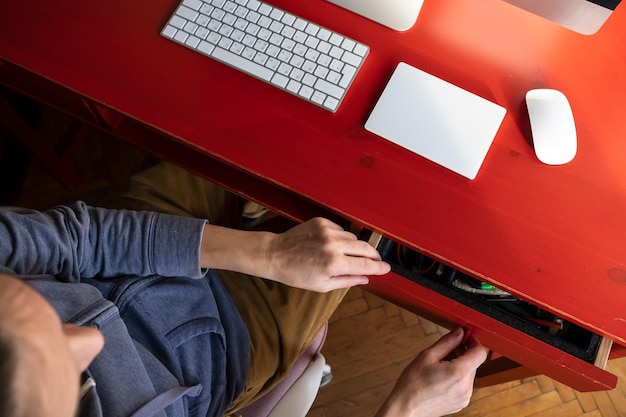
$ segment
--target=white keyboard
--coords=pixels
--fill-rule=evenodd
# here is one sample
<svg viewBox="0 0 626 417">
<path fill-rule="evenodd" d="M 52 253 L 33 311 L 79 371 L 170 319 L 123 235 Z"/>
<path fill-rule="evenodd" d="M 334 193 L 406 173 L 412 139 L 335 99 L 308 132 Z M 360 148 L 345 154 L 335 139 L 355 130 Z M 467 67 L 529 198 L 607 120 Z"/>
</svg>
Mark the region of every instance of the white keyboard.
<svg viewBox="0 0 626 417">
<path fill-rule="evenodd" d="M 369 52 L 368 46 L 263 2 L 255 0 L 183 0 L 162 31 L 163 36 L 264 81 L 294 95 L 318 105 L 332 112 L 336 111 Z"/>
</svg>

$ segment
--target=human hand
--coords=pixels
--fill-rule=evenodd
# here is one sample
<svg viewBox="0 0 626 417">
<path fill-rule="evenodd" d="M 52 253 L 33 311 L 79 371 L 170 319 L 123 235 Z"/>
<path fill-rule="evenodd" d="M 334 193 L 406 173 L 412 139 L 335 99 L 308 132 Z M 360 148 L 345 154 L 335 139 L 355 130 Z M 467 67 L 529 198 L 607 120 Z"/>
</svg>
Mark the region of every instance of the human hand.
<svg viewBox="0 0 626 417">
<path fill-rule="evenodd" d="M 486 351 L 474 337 L 470 336 L 465 346 L 461 345 L 463 334 L 463 328 L 457 328 L 440 339 L 430 347 L 422 351 L 404 370 L 390 395 L 377 413 L 375 417 L 438 417 L 455 413 L 466 407 L 469 403 L 472 393 L 476 370 L 486 359 Z"/>
<path fill-rule="evenodd" d="M 338 225 L 326 219 L 314 218 L 283 233 L 275 235 L 267 247 L 267 278 L 295 287 L 321 292 L 325 292 L 340 288 L 347 288 L 368 283 L 367 275 L 381 275 L 390 271 L 390 265 L 381 260 L 379 253 L 367 243 L 359 240 L 353 233 L 344 230 Z"/>
</svg>

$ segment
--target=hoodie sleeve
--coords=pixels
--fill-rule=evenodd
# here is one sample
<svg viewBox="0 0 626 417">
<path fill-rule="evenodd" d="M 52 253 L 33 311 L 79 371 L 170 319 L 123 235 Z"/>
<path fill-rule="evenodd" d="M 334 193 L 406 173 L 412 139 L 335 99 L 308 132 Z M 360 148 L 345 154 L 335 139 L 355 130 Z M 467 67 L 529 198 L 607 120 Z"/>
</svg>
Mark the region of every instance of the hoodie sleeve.
<svg viewBox="0 0 626 417">
<path fill-rule="evenodd" d="M 206 220 L 187 218 L 157 213 L 106 209 L 89 207 L 82 201 L 69 206 L 60 206 L 45 212 L 23 210 L 17 211 L 0 210 L 0 265 L 20 275 L 53 275 L 64 281 L 77 282 L 82 278 L 110 278 L 123 275 L 146 276 L 150 275 L 200 277 L 206 272 L 200 268 L 199 257 L 202 233 Z"/>
</svg>

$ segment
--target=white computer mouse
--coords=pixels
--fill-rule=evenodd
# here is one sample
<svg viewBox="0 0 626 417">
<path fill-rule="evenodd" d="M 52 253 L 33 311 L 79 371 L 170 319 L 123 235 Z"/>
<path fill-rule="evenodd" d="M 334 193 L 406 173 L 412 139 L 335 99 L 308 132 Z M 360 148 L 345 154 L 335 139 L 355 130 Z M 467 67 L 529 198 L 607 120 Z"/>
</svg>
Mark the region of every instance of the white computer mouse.
<svg viewBox="0 0 626 417">
<path fill-rule="evenodd" d="M 529 115 L 534 149 L 537 157 L 541 162 L 551 165 L 561 165 L 569 162 L 575 157 L 577 150 L 577 140 L 576 129 L 573 114 L 568 99 L 562 92 L 552 89 L 534 89 L 527 92 L 526 97 L 526 103 Z"/>
</svg>

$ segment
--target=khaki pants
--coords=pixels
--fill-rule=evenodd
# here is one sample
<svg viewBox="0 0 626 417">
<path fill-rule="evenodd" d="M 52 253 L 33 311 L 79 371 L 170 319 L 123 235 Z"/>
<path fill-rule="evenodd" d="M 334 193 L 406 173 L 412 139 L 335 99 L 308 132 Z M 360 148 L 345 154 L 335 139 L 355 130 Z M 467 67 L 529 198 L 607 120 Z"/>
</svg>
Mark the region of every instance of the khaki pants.
<svg viewBox="0 0 626 417">
<path fill-rule="evenodd" d="M 347 290 L 339 290 L 324 294 L 299 289 L 238 273 L 219 271 L 223 281 L 248 328 L 250 335 L 251 363 L 246 390 L 229 409 L 229 413 L 233 413 L 268 391 L 288 373 L 294 363 L 322 328 L 343 298 Z M 237 227 L 243 206 L 239 198 L 220 187 L 171 164 L 162 162 L 131 177 L 128 183 L 106 196 L 98 205 L 103 207 L 153 211 L 208 219 L 211 223 L 229 227 Z"/>
</svg>

